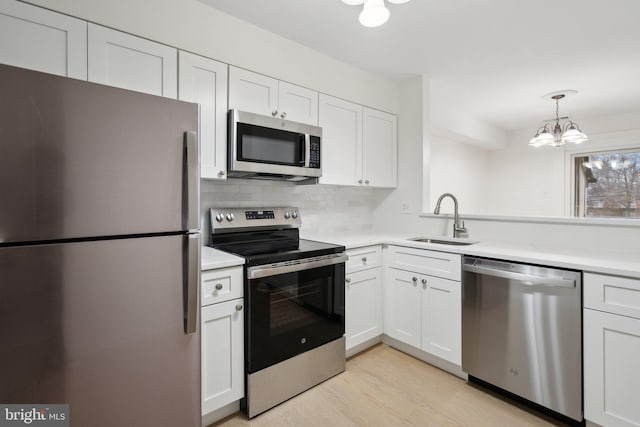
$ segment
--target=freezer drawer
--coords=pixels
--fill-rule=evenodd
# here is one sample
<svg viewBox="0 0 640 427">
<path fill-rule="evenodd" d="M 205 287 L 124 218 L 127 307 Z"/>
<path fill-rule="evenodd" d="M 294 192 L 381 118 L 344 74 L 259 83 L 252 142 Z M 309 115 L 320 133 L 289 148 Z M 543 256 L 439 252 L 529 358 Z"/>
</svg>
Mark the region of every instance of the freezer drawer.
<svg viewBox="0 0 640 427">
<path fill-rule="evenodd" d="M 63 244 L 0 248 L 0 386 L 0 403 L 70 403 L 72 425 L 101 427 L 124 426 L 200 426 L 200 333 L 185 333 L 185 290 L 187 237 L 178 235 Z"/>
</svg>

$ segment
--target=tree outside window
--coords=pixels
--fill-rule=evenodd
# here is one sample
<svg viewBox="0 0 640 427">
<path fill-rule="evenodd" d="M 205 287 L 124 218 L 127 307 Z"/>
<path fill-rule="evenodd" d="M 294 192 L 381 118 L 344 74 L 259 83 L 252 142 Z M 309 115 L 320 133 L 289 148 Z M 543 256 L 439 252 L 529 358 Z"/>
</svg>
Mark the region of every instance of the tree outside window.
<svg viewBox="0 0 640 427">
<path fill-rule="evenodd" d="M 575 156 L 576 188 L 575 212 L 576 216 L 593 217 L 613 217 L 640 218 L 640 150 L 627 150 L 614 152 L 597 153 Z"/>
</svg>

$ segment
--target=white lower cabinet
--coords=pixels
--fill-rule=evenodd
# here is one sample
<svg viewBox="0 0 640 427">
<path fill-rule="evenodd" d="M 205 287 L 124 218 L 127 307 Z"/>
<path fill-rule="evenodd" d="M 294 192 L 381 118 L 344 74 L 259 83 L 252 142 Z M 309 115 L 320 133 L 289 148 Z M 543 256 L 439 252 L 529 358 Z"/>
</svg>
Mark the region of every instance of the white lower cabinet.
<svg viewBox="0 0 640 427">
<path fill-rule="evenodd" d="M 382 332 L 382 311 L 381 290 L 382 284 L 381 251 L 380 246 L 375 246 L 347 251 L 349 258 L 347 265 L 345 290 L 346 298 L 346 347 L 347 351 L 370 340 L 380 336 Z"/>
<path fill-rule="evenodd" d="M 204 416 L 244 397 L 244 298 L 238 298 L 203 306 L 201 310 L 201 377 L 202 415 Z M 202 275 L 214 273 L 218 270 L 204 271 Z M 228 276 L 229 269 L 224 269 L 225 273 L 221 276 Z M 242 279 L 241 268 L 237 268 Z M 236 283 L 231 286 L 243 285 Z M 232 277 L 239 277 L 233 273 Z"/>
<path fill-rule="evenodd" d="M 392 338 L 459 366 L 461 362 L 461 287 L 459 271 L 450 271 L 445 274 L 448 278 L 427 275 L 420 272 L 398 269 L 393 260 L 398 258 L 398 253 L 406 252 L 405 248 L 390 247 L 389 254 L 391 260 L 385 272 L 384 283 L 384 333 Z M 459 255 L 412 249 L 413 254 L 419 261 L 422 271 L 430 271 L 434 269 L 430 262 L 439 263 L 443 256 L 450 259 L 460 258 Z"/>
<path fill-rule="evenodd" d="M 603 426 L 619 427 L 640 426 L 640 372 L 638 365 L 640 358 L 640 280 L 584 273 L 584 294 L 585 308 L 583 316 L 584 346 L 584 402 L 586 419 Z"/>
</svg>

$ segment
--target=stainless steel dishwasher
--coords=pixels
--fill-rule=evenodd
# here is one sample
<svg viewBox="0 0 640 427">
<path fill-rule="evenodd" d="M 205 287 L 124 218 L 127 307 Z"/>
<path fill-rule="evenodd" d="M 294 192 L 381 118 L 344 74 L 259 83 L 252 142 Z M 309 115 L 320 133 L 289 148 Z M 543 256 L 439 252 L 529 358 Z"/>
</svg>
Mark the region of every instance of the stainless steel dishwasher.
<svg viewBox="0 0 640 427">
<path fill-rule="evenodd" d="M 582 394 L 582 321 L 581 272 L 465 256 L 463 266 L 462 295 L 462 370 L 470 375 L 470 380 L 495 386 L 576 421 L 583 421 Z"/>
</svg>

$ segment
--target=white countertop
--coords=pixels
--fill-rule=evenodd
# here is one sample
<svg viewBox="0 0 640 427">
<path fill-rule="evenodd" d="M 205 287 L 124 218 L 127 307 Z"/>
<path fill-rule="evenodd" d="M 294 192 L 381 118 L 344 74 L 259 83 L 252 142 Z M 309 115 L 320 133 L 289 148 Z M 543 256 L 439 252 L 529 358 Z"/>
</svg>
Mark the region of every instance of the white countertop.
<svg viewBox="0 0 640 427">
<path fill-rule="evenodd" d="M 347 249 L 351 249 L 376 244 L 386 244 L 403 246 L 476 256 L 500 259 L 579 270 L 597 273 L 630 277 L 640 278 L 640 256 L 636 253 L 626 253 L 587 248 L 576 248 L 556 247 L 525 243 L 515 243 L 484 241 L 465 246 L 453 246 L 418 242 L 407 240 L 419 235 L 405 235 L 389 233 L 367 233 L 346 235 L 303 235 L 304 238 L 344 245 Z M 453 239 L 441 236 L 419 236 L 447 240 Z M 467 239 L 457 239 L 463 241 Z"/>
<path fill-rule="evenodd" d="M 228 267 L 239 266 L 244 264 L 245 262 L 244 258 L 233 255 L 207 246 L 203 246 L 201 254 L 201 270 L 207 270 Z"/>
</svg>

